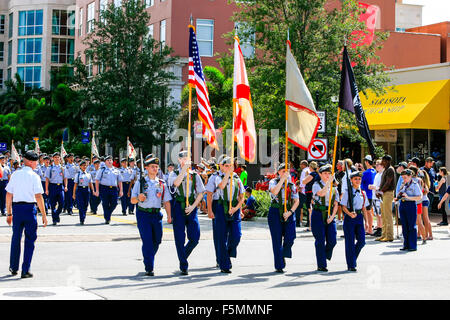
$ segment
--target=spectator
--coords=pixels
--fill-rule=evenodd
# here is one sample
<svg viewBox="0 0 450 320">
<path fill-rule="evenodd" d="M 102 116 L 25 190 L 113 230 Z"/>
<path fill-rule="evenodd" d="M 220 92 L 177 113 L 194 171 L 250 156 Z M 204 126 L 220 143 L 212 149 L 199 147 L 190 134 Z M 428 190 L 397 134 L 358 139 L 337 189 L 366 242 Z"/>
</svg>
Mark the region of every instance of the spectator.
<svg viewBox="0 0 450 320">
<path fill-rule="evenodd" d="M 307 227 L 308 227 L 307 231 L 310 231 L 309 227 L 310 227 L 311 204 L 312 198 L 312 187 L 315 182 L 321 179 L 320 178 L 320 177 L 317 171 L 318 171 L 318 165 L 316 162 L 312 161 L 309 165 L 310 174 L 303 180 L 303 184 L 305 185 L 306 203 L 306 207 L 308 211 L 307 220 Z"/>
<path fill-rule="evenodd" d="M 306 203 L 305 184 L 302 183 L 304 179 L 308 176 L 310 172 L 308 162 L 307 160 L 302 160 L 300 164 L 300 177 L 298 186 L 299 196 L 299 200 L 300 202 L 298 208 L 298 212 L 299 216 L 296 216 L 296 225 L 297 227 L 301 227 L 303 220 L 303 216 L 305 212 L 306 207 Z"/>
<path fill-rule="evenodd" d="M 382 236 L 376 239 L 377 241 L 386 242 L 391 242 L 394 240 L 393 225 L 392 208 L 392 204 L 394 197 L 394 191 L 396 184 L 395 178 L 396 178 L 394 169 L 391 165 L 392 158 L 389 154 L 382 157 L 382 164 L 384 168 L 384 171 L 382 175 L 379 190 L 383 193 L 382 198 L 382 217 L 383 223 Z"/>
<path fill-rule="evenodd" d="M 382 193 L 378 190 L 381 182 L 381 178 L 384 168 L 381 163 L 381 160 L 376 160 L 375 168 L 377 172 L 375 176 L 373 185 L 369 185 L 369 189 L 373 190 L 373 206 L 374 214 L 376 218 L 377 222 L 377 226 L 373 236 L 380 237 L 382 233 L 382 226 L 381 203 Z"/>
<path fill-rule="evenodd" d="M 345 174 L 344 167 L 344 162 L 341 160 L 339 160 L 336 167 L 337 171 L 335 175 L 336 182 L 338 183 L 338 187 L 337 185 L 339 195 L 343 194 L 342 193 L 342 180 Z M 337 215 L 338 217 L 337 221 L 337 225 L 343 225 L 342 208 L 340 204 L 338 204 L 338 211 Z"/>
<path fill-rule="evenodd" d="M 369 189 L 369 185 L 373 184 L 376 173 L 375 169 L 373 167 L 373 160 L 371 155 L 367 155 L 364 159 L 364 165 L 367 169 L 363 172 L 362 179 L 361 188 L 365 191 L 367 196 L 369 205 L 366 208 L 366 212 L 367 214 L 365 218 L 365 231 L 367 235 L 373 235 L 373 208 L 372 210 L 373 204 L 373 192 Z"/>
<path fill-rule="evenodd" d="M 117 168 L 120 168 L 120 165 L 119 158 L 117 157 L 114 158 L 113 166 Z"/>
<path fill-rule="evenodd" d="M 436 185 L 435 189 L 439 195 L 439 202 L 440 206 L 438 205 L 439 212 L 442 214 L 442 221 L 437 225 L 442 226 L 446 226 L 448 225 L 448 221 L 445 206 L 442 206 L 442 204 L 448 196 L 446 196 L 446 189 L 448 192 L 447 184 L 447 180 L 448 172 L 446 168 L 447 167 L 440 167 L 438 177 L 436 181 Z"/>
<path fill-rule="evenodd" d="M 247 182 L 248 174 L 246 170 L 246 165 L 242 165 L 242 167 L 241 165 L 242 171 L 240 175 L 240 179 L 242 182 L 245 188 L 247 188 Z"/>
<path fill-rule="evenodd" d="M 430 188 L 430 180 L 429 176 L 425 170 L 418 170 L 418 176 L 422 181 L 422 191 L 423 195 L 422 202 L 422 217 L 425 229 L 426 239 L 424 240 L 433 240 L 432 229 L 431 223 L 429 217 L 429 210 L 428 210 L 430 202 L 428 196 Z"/>
<path fill-rule="evenodd" d="M 422 200 L 416 202 L 417 208 L 417 216 L 416 220 L 418 239 L 422 238 L 422 244 L 426 244 L 426 236 L 427 238 L 425 227 L 423 221 L 423 197 Z M 409 169 L 412 171 L 412 180 L 417 183 L 422 191 L 423 193 L 424 188 L 424 184 L 422 178 L 418 176 L 419 171 L 417 167 L 411 165 Z"/>
<path fill-rule="evenodd" d="M 243 212 L 244 216 L 242 220 L 246 221 L 251 219 L 256 216 L 256 200 L 254 196 L 252 194 L 252 189 L 248 186 L 245 191 L 245 194 L 247 198 L 246 203 L 243 208 Z"/>
</svg>

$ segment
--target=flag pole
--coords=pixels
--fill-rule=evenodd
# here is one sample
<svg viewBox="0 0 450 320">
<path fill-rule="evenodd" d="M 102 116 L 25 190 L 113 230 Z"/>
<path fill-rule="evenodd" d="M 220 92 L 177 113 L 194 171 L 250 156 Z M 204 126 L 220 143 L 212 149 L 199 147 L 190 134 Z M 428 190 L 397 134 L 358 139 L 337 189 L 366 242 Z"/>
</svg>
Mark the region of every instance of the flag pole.
<svg viewBox="0 0 450 320">
<path fill-rule="evenodd" d="M 127 158 L 127 165 L 128 167 L 129 155 L 128 149 L 129 147 L 129 138 L 127 135 L 127 144 L 126 148 Z"/>
<path fill-rule="evenodd" d="M 187 142 L 188 146 L 188 152 L 189 162 L 191 159 L 191 121 L 192 101 L 192 91 L 193 87 L 192 83 L 188 82 L 189 94 L 189 102 L 188 109 L 189 113 L 188 118 L 188 137 Z M 186 184 L 186 208 L 189 207 L 189 179 L 190 181 L 189 170 L 191 165 L 190 164 L 187 171 Z M 190 19 L 190 23 L 189 27 L 195 28 L 193 26 L 193 17 L 191 13 Z"/>
<path fill-rule="evenodd" d="M 288 170 L 288 106 L 286 102 L 285 107 L 285 170 Z M 288 203 L 287 194 L 287 178 L 285 182 L 284 195 L 284 213 L 287 212 L 287 201 Z M 288 27 L 287 36 L 287 45 L 290 46 L 290 38 L 289 29 Z"/>
<path fill-rule="evenodd" d="M 341 108 L 338 105 L 337 116 L 336 127 L 334 144 L 333 153 L 332 169 L 332 173 L 330 179 L 334 179 L 335 170 L 336 162 L 336 157 L 337 143 L 339 127 L 340 115 Z M 333 185 L 334 181 L 332 180 L 330 184 L 329 200 L 328 211 L 328 216 L 330 216 L 331 212 L 331 207 L 332 195 Z"/>
<path fill-rule="evenodd" d="M 90 163 L 92 166 L 93 155 L 93 151 L 92 153 L 93 149 L 92 142 L 94 141 L 95 137 L 95 132 L 93 132 L 93 135 L 91 145 L 91 152 Z"/>
<path fill-rule="evenodd" d="M 234 120 L 236 116 L 236 107 L 237 99 L 233 99 L 232 108 L 233 115 L 232 120 L 232 131 L 231 148 L 231 152 L 232 170 L 233 170 L 230 177 L 230 187 L 229 194 L 230 192 L 229 201 L 229 209 L 233 208 L 232 207 L 233 186 L 234 168 L 234 145 L 235 133 L 234 135 L 235 125 L 234 127 L 235 122 Z M 239 44 L 239 39 L 237 36 L 237 25 L 235 28 L 235 41 L 238 41 Z"/>
</svg>

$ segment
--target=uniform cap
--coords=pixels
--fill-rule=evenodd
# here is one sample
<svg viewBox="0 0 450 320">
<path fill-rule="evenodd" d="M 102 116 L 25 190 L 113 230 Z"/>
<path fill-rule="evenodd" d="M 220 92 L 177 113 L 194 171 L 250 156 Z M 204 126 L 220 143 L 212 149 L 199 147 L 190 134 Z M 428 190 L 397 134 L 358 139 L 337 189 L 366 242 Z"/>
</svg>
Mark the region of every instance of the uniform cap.
<svg viewBox="0 0 450 320">
<path fill-rule="evenodd" d="M 430 162 L 434 161 L 433 157 L 427 157 L 425 160 L 425 162 Z"/>
<path fill-rule="evenodd" d="M 220 155 L 217 161 L 218 164 L 222 164 L 222 160 L 226 157 L 228 156 L 225 154 L 221 154 L 223 155 Z"/>
<path fill-rule="evenodd" d="M 226 156 L 224 157 L 223 157 L 220 163 L 220 164 L 224 165 L 225 164 L 232 164 L 232 158 L 227 156 Z"/>
<path fill-rule="evenodd" d="M 83 165 L 87 164 L 85 160 L 81 160 L 79 164 L 80 166 Z"/>
<path fill-rule="evenodd" d="M 135 159 L 133 158 L 129 158 L 128 162 L 130 163 L 135 161 Z"/>
<path fill-rule="evenodd" d="M 145 161 L 145 166 L 147 166 L 151 164 L 155 164 L 159 165 L 159 158 L 153 157 L 155 158 L 151 158 Z"/>
<path fill-rule="evenodd" d="M 101 161 L 97 159 L 96 161 L 95 159 L 93 163 L 96 164 L 101 162 Z"/>
<path fill-rule="evenodd" d="M 402 170 L 401 175 L 406 175 L 411 176 L 413 175 L 413 171 L 409 169 L 407 169 L 403 171 Z"/>
<path fill-rule="evenodd" d="M 351 179 L 355 177 L 362 177 L 362 172 L 358 171 L 354 171 L 356 172 L 352 172 L 350 176 Z"/>
<path fill-rule="evenodd" d="M 4 159 L 6 157 L 4 155 L 0 154 L 0 159 Z"/>
<path fill-rule="evenodd" d="M 406 169 L 408 166 L 406 162 L 403 161 L 399 163 L 398 166 L 401 166 Z"/>
<path fill-rule="evenodd" d="M 47 155 L 45 155 L 43 159 L 46 160 L 50 160 L 50 157 Z"/>
<path fill-rule="evenodd" d="M 122 158 L 120 162 L 127 162 L 127 158 Z"/>
<path fill-rule="evenodd" d="M 59 156 L 60 156 L 60 153 L 58 152 L 54 152 L 56 153 L 53 153 L 52 157 Z"/>
<path fill-rule="evenodd" d="M 413 157 L 413 158 L 408 160 L 408 162 L 412 162 L 416 164 L 417 164 L 418 167 L 420 163 L 420 159 L 417 157 Z"/>
<path fill-rule="evenodd" d="M 332 166 L 328 164 L 324 165 L 319 168 L 319 173 L 328 172 L 332 173 L 331 172 Z"/>
<path fill-rule="evenodd" d="M 170 163 L 169 162 L 168 167 L 170 166 L 174 167 L 176 166 L 172 163 Z"/>
<path fill-rule="evenodd" d="M 34 150 L 30 150 L 25 153 L 24 158 L 31 161 L 37 161 L 39 158 L 38 154 L 33 151 Z"/>
<path fill-rule="evenodd" d="M 285 163 L 282 163 L 278 165 L 277 171 L 279 171 L 285 169 Z M 288 163 L 288 169 L 290 167 Z"/>
<path fill-rule="evenodd" d="M 104 159 L 104 161 L 108 160 L 112 160 L 113 159 L 112 156 L 108 155 L 110 156 L 106 156 Z"/>
<path fill-rule="evenodd" d="M 179 151 L 178 157 L 181 158 L 189 157 L 190 156 L 190 152 L 186 151 L 181 151 L 180 153 Z"/>
<path fill-rule="evenodd" d="M 152 153 L 150 154 L 145 157 L 145 161 L 149 159 L 154 158 L 154 156 Z"/>
</svg>

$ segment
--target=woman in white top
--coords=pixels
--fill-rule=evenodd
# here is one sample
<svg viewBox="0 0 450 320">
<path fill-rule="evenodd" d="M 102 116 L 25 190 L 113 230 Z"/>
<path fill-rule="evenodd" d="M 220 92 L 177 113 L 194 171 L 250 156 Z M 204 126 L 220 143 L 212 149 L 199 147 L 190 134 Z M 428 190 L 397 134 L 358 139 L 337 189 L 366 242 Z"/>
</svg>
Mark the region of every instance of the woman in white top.
<svg viewBox="0 0 450 320">
<path fill-rule="evenodd" d="M 374 210 L 373 211 L 376 218 L 377 223 L 376 232 L 382 228 L 381 207 L 381 198 L 377 197 L 382 194 L 379 190 L 381 179 L 384 169 L 384 168 L 381 163 L 381 160 L 377 160 L 376 163 L 375 168 L 377 172 L 377 173 L 374 178 L 374 182 L 371 186 L 370 184 L 368 188 L 374 191 L 373 202 L 373 206 Z"/>
</svg>

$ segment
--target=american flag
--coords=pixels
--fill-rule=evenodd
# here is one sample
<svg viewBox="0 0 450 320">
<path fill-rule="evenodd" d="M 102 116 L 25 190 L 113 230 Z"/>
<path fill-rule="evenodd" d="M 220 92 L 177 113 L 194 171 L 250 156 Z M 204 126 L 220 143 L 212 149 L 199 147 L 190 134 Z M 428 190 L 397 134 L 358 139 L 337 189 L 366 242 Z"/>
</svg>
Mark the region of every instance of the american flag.
<svg viewBox="0 0 450 320">
<path fill-rule="evenodd" d="M 218 147 L 216 139 L 214 123 L 211 110 L 208 92 L 202 69 L 202 66 L 199 54 L 199 50 L 197 41 L 195 31 L 193 26 L 189 26 L 190 37 L 189 46 L 189 84 L 195 87 L 197 96 L 199 114 L 199 120 L 203 123 L 202 130 L 203 137 L 205 137 L 209 145 L 217 149 Z"/>
</svg>

